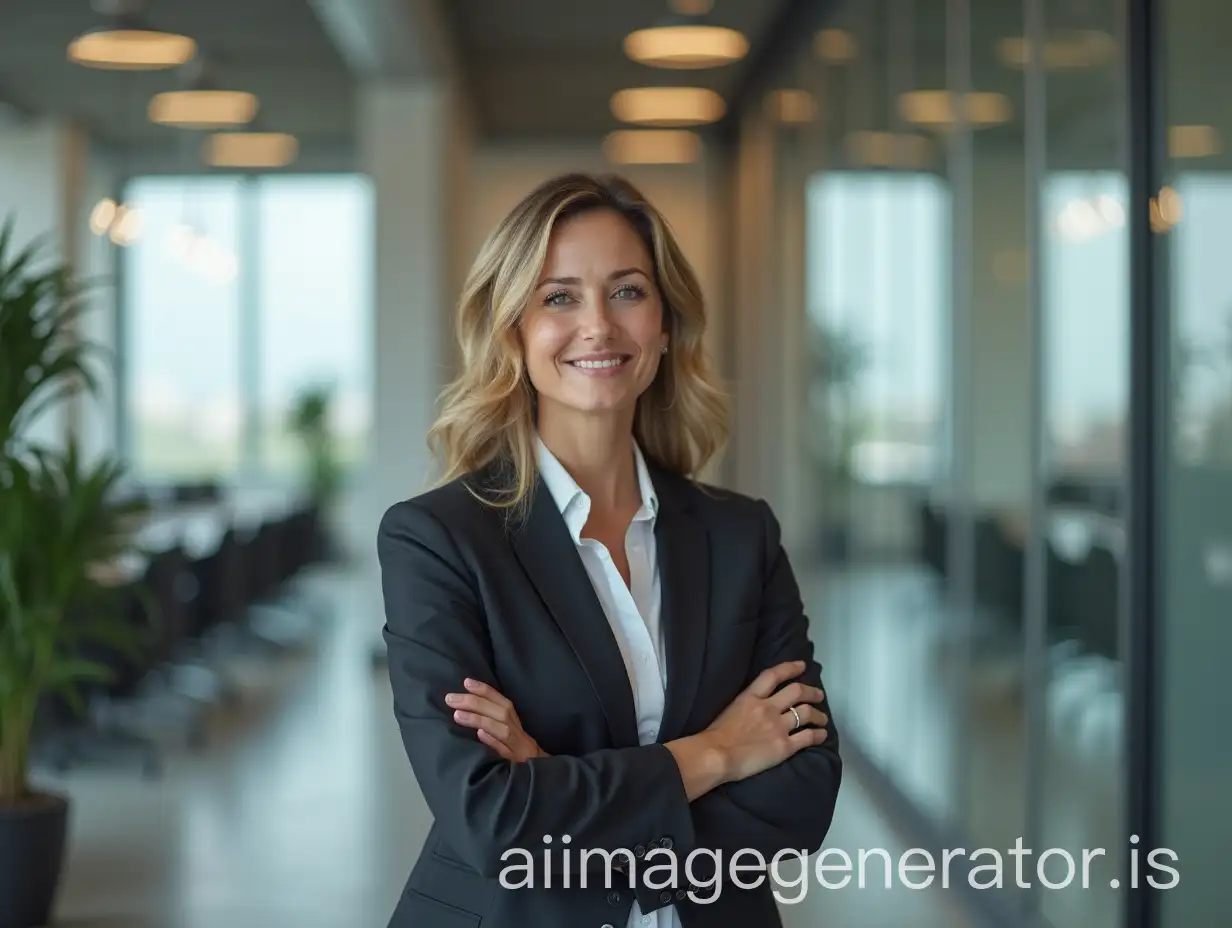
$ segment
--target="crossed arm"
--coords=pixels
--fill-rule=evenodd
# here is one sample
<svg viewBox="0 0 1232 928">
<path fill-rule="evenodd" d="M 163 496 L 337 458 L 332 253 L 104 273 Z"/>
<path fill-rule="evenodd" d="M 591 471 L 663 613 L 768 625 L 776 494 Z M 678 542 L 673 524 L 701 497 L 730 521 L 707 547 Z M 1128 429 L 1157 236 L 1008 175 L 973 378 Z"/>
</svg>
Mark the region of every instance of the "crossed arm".
<svg viewBox="0 0 1232 928">
<path fill-rule="evenodd" d="M 476 870 L 492 878 L 500 874 L 506 848 L 540 849 L 544 835 L 570 834 L 573 847 L 617 852 L 670 835 L 678 859 L 699 848 L 729 853 L 738 848 L 756 849 L 768 858 L 782 849 L 815 851 L 828 831 L 841 779 L 837 732 L 829 721 L 823 742 L 804 747 L 764 771 L 732 782 L 723 758 L 703 741 L 693 740 L 693 760 L 682 759 L 679 742 L 597 751 L 578 757 L 545 755 L 513 734 L 516 709 L 487 683 L 496 677 L 474 583 L 447 531 L 429 512 L 411 502 L 394 506 L 382 520 L 379 543 L 387 621 L 385 631 L 396 712 L 407 753 L 430 808 L 451 844 Z M 764 505 L 766 540 L 762 619 L 754 646 L 753 671 L 763 671 L 789 661 L 800 661 L 797 682 L 820 689 L 820 667 L 814 658 L 798 588 L 780 544 L 777 523 Z M 644 912 L 661 906 L 657 894 L 638 890 Z M 483 716 L 476 699 L 507 708 Z M 478 689 L 461 685 L 468 678 L 482 684 Z M 700 764 L 691 778 L 685 765 Z"/>
</svg>

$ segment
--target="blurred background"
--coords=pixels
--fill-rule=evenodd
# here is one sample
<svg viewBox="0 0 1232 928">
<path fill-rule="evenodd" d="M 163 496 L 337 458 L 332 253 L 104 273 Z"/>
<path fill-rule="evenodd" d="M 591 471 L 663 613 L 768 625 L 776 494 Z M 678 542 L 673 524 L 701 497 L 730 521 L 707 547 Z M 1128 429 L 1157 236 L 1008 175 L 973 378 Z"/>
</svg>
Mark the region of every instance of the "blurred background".
<svg viewBox="0 0 1232 928">
<path fill-rule="evenodd" d="M 465 271 L 491 226 L 536 183 L 564 170 L 622 171 L 667 214 L 709 297 L 712 353 L 734 396 L 735 438 L 707 479 L 767 499 L 778 514 L 805 597 L 849 768 L 829 846 L 858 849 L 1033 848 L 1023 889 L 1008 855 L 1000 887 L 970 890 L 959 858 L 948 889 L 884 889 L 874 861 L 868 888 L 820 889 L 782 910 L 791 928 L 1016 926 L 1172 928 L 1227 925 L 1232 896 L 1218 866 L 1232 823 L 1224 666 L 1232 649 L 1232 277 L 1221 271 L 1232 212 L 1227 9 L 1188 0 L 343 0 L 3 0 L 0 20 L 0 528 L 0 926 L 72 926 L 385 925 L 430 822 L 399 743 L 382 663 L 375 527 L 386 506 L 426 488 L 432 469 L 424 439 L 437 393 L 453 374 L 452 309 Z M 1171 848 L 1180 884 L 1151 891 L 1147 853 Z M 1083 849 L 1098 849 L 1089 887 L 1081 887 Z"/>
</svg>

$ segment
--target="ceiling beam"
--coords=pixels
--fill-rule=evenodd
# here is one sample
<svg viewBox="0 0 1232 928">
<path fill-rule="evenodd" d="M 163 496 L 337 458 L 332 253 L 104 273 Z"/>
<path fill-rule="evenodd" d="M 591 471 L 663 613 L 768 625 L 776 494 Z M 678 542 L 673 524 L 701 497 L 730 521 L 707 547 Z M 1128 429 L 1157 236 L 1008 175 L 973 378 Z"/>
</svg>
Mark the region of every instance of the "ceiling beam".
<svg viewBox="0 0 1232 928">
<path fill-rule="evenodd" d="M 425 48 L 424 37 L 408 0 L 308 0 L 315 14 L 354 74 L 361 79 L 413 79 L 428 76 L 432 72 L 430 52 Z"/>
<path fill-rule="evenodd" d="M 802 37 L 808 36 L 829 16 L 836 5 L 835 0 L 779 0 L 778 10 L 765 35 L 741 65 L 741 72 L 737 86 L 728 103 L 728 108 L 724 118 L 717 126 L 718 134 L 730 141 L 738 137 L 740 121 L 744 112 L 752 105 L 757 95 L 764 93 L 768 86 L 780 78 L 784 63 L 792 61 L 807 40 Z"/>
<path fill-rule="evenodd" d="M 454 89 L 456 102 L 466 114 L 467 121 L 474 125 L 477 100 L 473 74 L 465 68 L 455 29 L 443 6 L 451 0 L 308 0 L 313 9 L 354 74 L 362 80 L 399 80 L 438 81 Z"/>
</svg>

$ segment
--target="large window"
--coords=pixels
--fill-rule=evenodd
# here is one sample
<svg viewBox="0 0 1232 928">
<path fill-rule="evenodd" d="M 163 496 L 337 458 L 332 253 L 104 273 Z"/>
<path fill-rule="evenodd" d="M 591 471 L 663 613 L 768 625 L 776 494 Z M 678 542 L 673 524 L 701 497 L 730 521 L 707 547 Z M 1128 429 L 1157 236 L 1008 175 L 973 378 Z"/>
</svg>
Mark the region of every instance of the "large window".
<svg viewBox="0 0 1232 928">
<path fill-rule="evenodd" d="M 348 464 L 361 457 L 370 416 L 371 194 L 366 178 L 351 175 L 258 178 L 142 177 L 130 183 L 126 199 L 144 215 L 139 239 L 125 253 L 123 301 L 126 436 L 133 466 L 144 478 L 165 480 L 291 475 L 299 465 L 299 452 L 287 424 L 297 402 L 310 391 L 329 391 L 332 426 Z"/>
</svg>

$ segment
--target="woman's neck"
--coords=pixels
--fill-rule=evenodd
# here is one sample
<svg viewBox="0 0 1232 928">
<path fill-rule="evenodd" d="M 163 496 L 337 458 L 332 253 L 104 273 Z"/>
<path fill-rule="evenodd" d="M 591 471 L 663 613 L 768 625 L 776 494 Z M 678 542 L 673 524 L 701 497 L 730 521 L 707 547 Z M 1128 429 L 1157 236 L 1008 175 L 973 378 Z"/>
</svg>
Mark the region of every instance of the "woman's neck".
<svg viewBox="0 0 1232 928">
<path fill-rule="evenodd" d="M 593 507 L 609 512 L 640 506 L 641 498 L 633 449 L 634 445 L 631 424 L 618 421 L 615 417 L 580 417 L 564 423 L 554 416 L 541 416 L 538 428 L 540 438 L 589 498 Z"/>
</svg>

